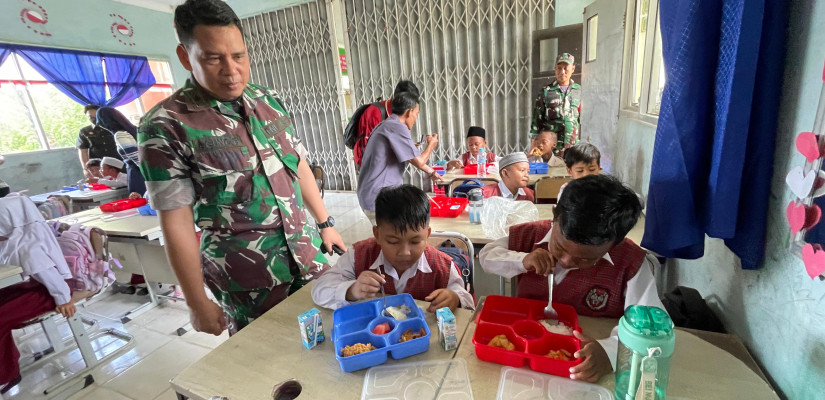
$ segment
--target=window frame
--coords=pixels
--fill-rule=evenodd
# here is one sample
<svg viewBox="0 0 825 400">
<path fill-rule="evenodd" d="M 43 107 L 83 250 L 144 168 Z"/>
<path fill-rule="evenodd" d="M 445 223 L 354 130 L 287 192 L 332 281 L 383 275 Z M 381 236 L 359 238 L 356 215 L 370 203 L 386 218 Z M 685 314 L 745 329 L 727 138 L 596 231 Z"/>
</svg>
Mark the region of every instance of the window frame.
<svg viewBox="0 0 825 400">
<path fill-rule="evenodd" d="M 32 150 L 12 151 L 6 154 L 11 154 L 28 153 L 38 151 L 47 151 L 55 149 L 71 148 L 73 146 L 59 147 L 52 147 L 49 143 L 48 138 L 30 90 L 31 85 L 53 85 L 49 82 L 45 80 L 33 80 L 26 77 L 20 64 L 21 57 L 14 53 L 9 54 L 4 63 L 12 62 L 18 74 L 20 79 L 6 79 L 0 80 L 0 84 L 11 84 L 16 86 L 20 86 L 25 90 L 24 105 L 33 125 L 35 136 L 40 145 L 40 149 Z M 176 88 L 169 58 L 151 57 L 146 57 L 150 61 L 166 63 L 169 69 L 169 73 L 172 83 L 157 83 L 152 86 L 161 88 L 170 89 L 174 92 Z M 137 103 L 137 108 L 142 114 L 146 111 L 142 101 L 141 96 L 132 101 Z M 108 86 L 106 88 L 107 97 L 109 95 Z"/>
<path fill-rule="evenodd" d="M 641 91 L 638 104 L 633 103 L 634 82 L 635 65 L 636 23 L 637 10 L 643 0 L 627 0 L 627 5 L 625 17 L 625 35 L 621 90 L 621 115 L 636 118 L 655 125 L 658 121 L 658 112 L 656 108 L 658 97 L 658 87 L 661 77 L 660 68 L 663 61 L 661 55 L 661 39 L 659 9 L 659 0 L 649 0 L 646 30 L 646 39 L 641 67 Z"/>
</svg>

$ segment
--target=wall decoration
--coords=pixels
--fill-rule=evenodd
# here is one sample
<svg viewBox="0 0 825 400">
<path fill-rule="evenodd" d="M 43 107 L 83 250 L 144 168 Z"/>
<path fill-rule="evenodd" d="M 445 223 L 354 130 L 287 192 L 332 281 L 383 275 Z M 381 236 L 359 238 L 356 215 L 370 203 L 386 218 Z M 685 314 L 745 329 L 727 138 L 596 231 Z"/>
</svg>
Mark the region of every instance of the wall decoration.
<svg viewBox="0 0 825 400">
<path fill-rule="evenodd" d="M 110 27 L 111 34 L 117 41 L 125 46 L 135 46 L 134 37 L 134 29 L 131 23 L 124 17 L 119 14 L 113 13 L 108 14 L 113 21 Z"/>
<path fill-rule="evenodd" d="M 825 204 L 825 170 L 823 170 L 823 156 L 825 156 L 825 67 L 823 67 L 822 87 L 814 125 L 812 131 L 799 133 L 795 141 L 796 150 L 805 157 L 805 164 L 793 167 L 786 177 L 786 183 L 795 197 L 786 207 L 786 216 L 791 232 L 793 242 L 791 248 L 796 253 L 801 255 L 806 272 L 811 279 L 825 280 L 825 224 L 819 224 Z"/>
<path fill-rule="evenodd" d="M 52 34 L 47 31 L 46 26 L 48 19 L 48 14 L 44 7 L 41 6 L 32 0 L 21 0 L 23 7 L 20 13 L 20 21 L 30 30 L 39 35 L 51 38 Z"/>
</svg>

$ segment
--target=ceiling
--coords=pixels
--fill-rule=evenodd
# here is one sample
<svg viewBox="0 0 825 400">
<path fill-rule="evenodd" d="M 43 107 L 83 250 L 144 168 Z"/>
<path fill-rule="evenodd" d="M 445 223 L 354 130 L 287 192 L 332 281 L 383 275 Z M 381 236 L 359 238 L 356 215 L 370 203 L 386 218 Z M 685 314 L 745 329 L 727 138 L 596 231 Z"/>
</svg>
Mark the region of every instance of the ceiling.
<svg viewBox="0 0 825 400">
<path fill-rule="evenodd" d="M 182 3 L 185 0 L 112 0 L 114 1 L 122 3 L 140 7 L 154 10 L 163 12 L 172 13 L 174 9 L 174 7 Z"/>
</svg>

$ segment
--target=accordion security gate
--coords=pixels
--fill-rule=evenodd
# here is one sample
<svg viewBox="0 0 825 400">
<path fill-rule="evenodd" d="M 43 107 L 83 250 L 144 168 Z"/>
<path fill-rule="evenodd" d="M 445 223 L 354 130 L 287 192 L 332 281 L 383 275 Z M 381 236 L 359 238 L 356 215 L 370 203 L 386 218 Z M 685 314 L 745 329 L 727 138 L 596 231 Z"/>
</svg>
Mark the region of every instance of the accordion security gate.
<svg viewBox="0 0 825 400">
<path fill-rule="evenodd" d="M 326 175 L 326 188 L 336 190 L 352 190 L 355 185 L 342 136 L 343 109 L 337 60 L 338 47 L 331 33 L 326 1 L 317 0 L 307 3 L 243 19 L 242 24 L 250 58 L 252 82 L 275 89 L 292 116 L 297 133 L 310 153 L 310 161 L 322 166 Z"/>
<path fill-rule="evenodd" d="M 355 104 L 365 104 L 379 97 L 389 98 L 397 81 L 408 78 L 416 83 L 421 93 L 420 119 L 412 131 L 415 140 L 429 133 L 438 132 L 440 142 L 431 160 L 454 159 L 465 151 L 464 137 L 468 128 L 474 125 L 485 127 L 489 146 L 497 155 L 525 149 L 529 142 L 529 129 L 533 101 L 530 94 L 532 34 L 534 30 L 553 27 L 554 0 L 407 0 L 343 0 L 345 4 L 349 46 L 348 50 Z M 427 187 L 426 178 L 410 165 L 406 172 L 405 181 Z"/>
</svg>

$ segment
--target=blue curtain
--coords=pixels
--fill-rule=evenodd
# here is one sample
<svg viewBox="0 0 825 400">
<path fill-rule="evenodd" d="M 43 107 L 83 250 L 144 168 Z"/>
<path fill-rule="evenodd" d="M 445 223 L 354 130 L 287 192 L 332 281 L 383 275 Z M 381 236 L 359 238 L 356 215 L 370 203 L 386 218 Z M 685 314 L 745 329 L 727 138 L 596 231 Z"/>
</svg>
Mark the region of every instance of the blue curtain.
<svg viewBox="0 0 825 400">
<path fill-rule="evenodd" d="M 771 0 L 673 0 L 661 2 L 659 7 L 664 60 L 667 80 L 664 91 L 654 147 L 643 246 L 666 257 L 695 259 L 704 255 L 704 235 L 724 239 L 727 246 L 741 259 L 743 268 L 756 269 L 764 258 L 767 215 L 781 85 L 778 81 L 766 82 L 765 77 L 782 76 L 783 68 L 785 32 L 788 20 L 786 2 Z"/>
<path fill-rule="evenodd" d="M 75 51 L 22 46 L 14 46 L 13 51 L 23 58 L 49 82 L 62 92 L 77 102 L 83 104 L 103 105 L 106 101 L 105 82 L 100 54 L 84 53 Z"/>
<path fill-rule="evenodd" d="M 116 107 L 130 102 L 137 98 L 152 86 L 156 82 L 149 65 L 148 61 L 145 57 L 105 55 L 105 62 L 106 80 L 112 97 L 104 104 L 109 107 Z"/>
<path fill-rule="evenodd" d="M 148 60 L 144 57 L 97 53 L 17 45 L 2 44 L 0 48 L 0 65 L 10 50 L 22 57 L 50 83 L 78 103 L 116 107 L 130 102 L 136 99 L 156 82 L 149 66 Z M 107 101 L 105 88 L 108 84 L 111 97 Z M 105 75 L 102 63 L 105 58 Z"/>
<path fill-rule="evenodd" d="M 2 44 L 0 44 L 0 65 L 2 65 L 8 56 L 11 52 L 10 49 L 9 49 Z"/>
</svg>

